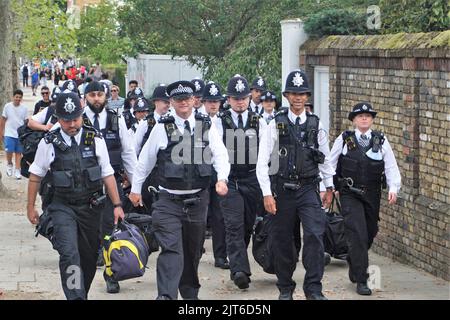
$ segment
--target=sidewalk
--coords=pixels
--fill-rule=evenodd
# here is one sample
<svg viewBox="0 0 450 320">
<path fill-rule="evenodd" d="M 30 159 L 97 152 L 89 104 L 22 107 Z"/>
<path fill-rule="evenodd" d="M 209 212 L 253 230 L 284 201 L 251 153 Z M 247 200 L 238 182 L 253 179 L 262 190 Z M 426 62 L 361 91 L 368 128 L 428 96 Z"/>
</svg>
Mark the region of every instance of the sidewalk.
<svg viewBox="0 0 450 320">
<path fill-rule="evenodd" d="M 1 200 L 0 217 L 0 233 L 2 237 L 2 245 L 0 249 L 0 299 L 65 299 L 61 288 L 58 264 L 58 253 L 53 250 L 49 241 L 42 237 L 34 238 L 34 228 L 26 219 L 26 197 L 27 179 L 18 180 L 5 176 L 6 164 L 4 152 L 0 152 L 0 169 L 3 174 L 3 182 L 15 197 Z M 441 300 L 450 298 L 449 282 L 370 252 L 370 263 L 379 267 L 381 271 L 381 289 L 376 289 L 371 297 L 360 296 L 355 293 L 355 285 L 348 280 L 348 269 L 346 262 L 335 260 L 326 267 L 323 281 L 324 293 L 331 300 L 354 299 L 378 300 L 383 299 L 412 299 Z M 199 299 L 233 299 L 237 300 L 258 299 L 277 299 L 276 277 L 263 272 L 260 266 L 256 264 L 249 248 L 249 254 L 252 272 L 250 288 L 244 291 L 237 289 L 229 278 L 229 271 L 215 268 L 210 239 L 205 241 L 206 252 L 201 259 L 199 270 L 201 287 Z M 114 295 L 107 294 L 102 274 L 103 270 L 99 268 L 91 288 L 89 298 L 102 300 L 113 299 L 137 300 L 144 299 L 155 299 L 157 294 L 155 269 L 158 252 L 150 256 L 147 273 L 141 278 L 121 282 L 121 293 Z M 297 289 L 294 298 L 304 300 L 302 289 L 304 269 L 300 261 L 293 278 L 297 283 Z M 35 97 L 31 97 L 31 89 L 25 89 L 25 103 L 33 110 Z"/>
</svg>

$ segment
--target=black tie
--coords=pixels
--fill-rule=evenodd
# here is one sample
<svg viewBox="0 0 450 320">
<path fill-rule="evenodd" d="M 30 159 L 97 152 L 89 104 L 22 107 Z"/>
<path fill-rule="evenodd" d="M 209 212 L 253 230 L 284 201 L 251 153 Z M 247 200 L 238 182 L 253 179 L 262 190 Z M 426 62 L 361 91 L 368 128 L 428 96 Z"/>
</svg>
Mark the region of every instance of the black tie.
<svg viewBox="0 0 450 320">
<path fill-rule="evenodd" d="M 295 123 L 296 126 L 299 126 L 300 124 L 300 117 L 297 117 Z"/>
<path fill-rule="evenodd" d="M 98 130 L 99 131 L 100 131 L 99 122 L 98 117 L 99 119 L 99 115 L 100 114 L 96 113 L 94 115 L 94 128 Z"/>
<path fill-rule="evenodd" d="M 255 111 L 258 115 L 259 112 L 258 105 L 255 105 Z"/>
<path fill-rule="evenodd" d="M 78 145 L 74 136 L 71 136 L 71 147 L 74 147 Z"/>
<path fill-rule="evenodd" d="M 196 116 L 198 113 L 198 109 L 196 107 L 194 111 L 195 113 Z"/>
<path fill-rule="evenodd" d="M 240 129 L 244 129 L 243 121 L 242 116 L 240 113 L 238 116 L 238 128 Z"/>
<path fill-rule="evenodd" d="M 191 134 L 191 130 L 189 121 L 187 120 L 184 121 L 185 129 L 186 130 L 190 133 L 188 134 Z"/>
</svg>

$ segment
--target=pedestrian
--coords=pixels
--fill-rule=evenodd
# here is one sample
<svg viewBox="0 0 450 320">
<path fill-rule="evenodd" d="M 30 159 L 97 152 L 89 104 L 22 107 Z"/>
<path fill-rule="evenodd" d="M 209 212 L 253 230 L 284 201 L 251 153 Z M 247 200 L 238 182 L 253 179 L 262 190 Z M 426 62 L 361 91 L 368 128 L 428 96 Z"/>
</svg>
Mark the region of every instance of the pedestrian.
<svg viewBox="0 0 450 320">
<path fill-rule="evenodd" d="M 50 97 L 50 90 L 47 86 L 43 86 L 41 89 L 41 93 L 42 99 L 38 101 L 35 105 L 34 109 L 33 114 L 34 115 L 41 111 L 47 107 L 51 104 Z"/>
<path fill-rule="evenodd" d="M 319 118 L 315 115 L 305 112 L 305 104 L 311 94 L 308 84 L 308 80 L 303 70 L 293 70 L 287 77 L 283 94 L 289 102 L 289 108 L 284 108 L 276 114 L 275 119 L 270 122 L 266 131 L 261 140 L 257 168 L 257 176 L 264 198 L 264 206 L 266 211 L 273 215 L 271 221 L 272 253 L 280 300 L 292 300 L 296 284 L 292 277 L 296 267 L 297 259 L 293 241 L 293 235 L 296 219 L 299 218 L 303 226 L 303 241 L 302 262 L 306 271 L 303 284 L 303 290 L 307 300 L 325 300 L 322 290 L 322 278 L 324 270 L 324 252 L 323 237 L 325 229 L 326 218 L 318 188 L 321 173 L 327 191 L 323 203 L 326 208 L 332 200 L 334 171 L 327 157 L 329 153 L 328 141 Z"/>
<path fill-rule="evenodd" d="M 28 65 L 26 62 L 22 67 L 22 73 L 23 87 L 28 87 L 28 83 L 29 71 Z"/>
<path fill-rule="evenodd" d="M 259 141 L 267 125 L 260 115 L 250 110 L 249 103 L 251 93 L 247 80 L 240 75 L 236 75 L 228 81 L 227 90 L 227 100 L 231 108 L 221 114 L 218 130 L 228 151 L 231 165 L 230 174 L 228 178 L 228 194 L 220 200 L 220 206 L 223 213 L 226 237 L 226 245 L 230 268 L 230 277 L 239 289 L 245 289 L 249 287 L 251 272 L 247 251 L 256 217 L 263 214 L 262 192 L 259 188 L 256 173 L 256 165 L 258 154 Z"/>
<path fill-rule="evenodd" d="M 111 90 L 111 97 L 108 101 L 108 108 L 115 110 L 119 115 L 120 113 L 121 115 L 125 100 L 123 97 L 119 96 L 120 90 L 120 88 L 116 85 L 112 85 Z"/>
<path fill-rule="evenodd" d="M 47 86 L 47 76 L 46 72 L 44 68 L 42 68 L 39 74 L 40 84 L 42 86 Z"/>
<path fill-rule="evenodd" d="M 114 170 L 114 174 L 120 199 L 123 199 L 123 188 L 122 184 L 127 184 L 132 181 L 133 172 L 137 163 L 137 159 L 133 140 L 126 127 L 124 120 L 113 111 L 106 108 L 107 100 L 106 95 L 107 87 L 97 81 L 91 81 L 85 89 L 85 98 L 87 107 L 84 108 L 83 120 L 89 125 L 91 125 L 102 134 L 107 147 L 110 163 Z M 104 247 L 104 238 L 112 233 L 114 226 L 113 216 L 114 210 L 114 199 L 107 197 L 105 205 L 101 217 L 102 221 L 101 226 L 101 246 Z M 120 289 L 119 283 L 104 273 L 104 278 L 106 282 L 106 289 L 108 293 L 118 293 Z M 103 257 L 102 250 L 98 250 L 98 264 L 100 267 L 103 263 Z"/>
<path fill-rule="evenodd" d="M 262 94 L 261 98 L 260 98 L 263 109 L 264 110 L 262 114 L 263 119 L 268 123 L 275 117 L 277 101 L 277 97 L 274 93 L 270 91 L 267 91 Z"/>
<path fill-rule="evenodd" d="M 60 128 L 50 132 L 40 141 L 36 154 L 35 160 L 30 167 L 30 176 L 28 184 L 28 194 L 27 215 L 30 222 L 36 225 L 39 221 L 39 217 L 35 207 L 36 196 L 41 179 L 51 170 L 54 195 L 50 204 L 47 209 L 53 224 L 54 240 L 54 246 L 60 257 L 59 262 L 61 281 L 65 296 L 69 300 L 87 300 L 90 287 L 96 272 L 96 263 L 99 240 L 100 208 L 95 206 L 95 199 L 100 199 L 103 194 L 103 183 L 114 204 L 114 221 L 124 217 L 114 177 L 114 171 L 110 165 L 105 143 L 98 131 L 83 124 L 82 115 L 83 109 L 77 95 L 73 93 L 63 93 L 58 98 L 56 105 L 56 113 Z"/>
<path fill-rule="evenodd" d="M 220 198 L 215 189 L 215 185 L 217 181 L 217 177 L 213 171 L 213 176 L 211 180 L 211 185 L 209 190 L 210 194 L 210 199 L 208 208 L 207 225 L 207 232 L 209 227 L 211 232 L 214 262 L 215 267 L 223 269 L 230 269 L 226 248 L 226 235 L 224 219 L 222 211 L 220 207 Z M 210 116 L 211 120 L 216 126 L 220 124 L 220 118 L 218 117 L 220 105 L 222 100 L 222 96 L 219 85 L 212 81 L 211 81 L 206 84 L 203 93 L 202 102 L 208 115 Z M 208 233 L 204 236 L 208 238 Z"/>
<path fill-rule="evenodd" d="M 34 69 L 32 72 L 31 76 L 32 84 L 31 82 L 32 88 L 32 95 L 35 96 L 36 96 L 36 91 L 39 85 L 39 74 L 38 69 Z"/>
<path fill-rule="evenodd" d="M 6 172 L 8 177 L 14 175 L 17 180 L 21 179 L 20 166 L 21 159 L 23 150 L 23 146 L 19 142 L 17 129 L 23 125 L 28 116 L 28 108 L 22 103 L 23 93 L 19 88 L 13 92 L 12 102 L 5 104 L 2 115 L 0 119 L 0 141 L 3 141 L 5 149 L 7 161 L 7 168 Z M 12 158 L 14 154 L 15 166 L 15 171 L 13 165 Z"/>
<path fill-rule="evenodd" d="M 252 83 L 251 89 L 250 110 L 258 114 L 262 114 L 264 110 L 263 109 L 261 102 L 261 97 L 262 93 L 266 91 L 267 89 L 265 80 L 262 77 L 258 76 Z"/>
<path fill-rule="evenodd" d="M 196 86 L 188 81 L 177 81 L 167 87 L 171 105 L 175 108 L 175 113 L 161 118 L 152 131 L 141 152 L 145 157 L 141 156 L 135 171 L 130 198 L 135 207 L 141 204 L 141 191 L 143 182 L 157 164 L 159 187 L 159 199 L 154 203 L 152 216 L 154 235 L 161 249 L 157 262 L 157 274 L 158 300 L 178 299 L 178 290 L 184 299 L 198 299 L 200 284 L 198 274 L 198 268 L 203 245 L 209 196 L 208 191 L 213 168 L 217 172 L 218 180 L 216 190 L 219 195 L 225 195 L 227 191 L 226 183 L 229 171 L 229 167 L 227 151 L 208 115 L 193 114 L 193 94 Z M 180 159 L 179 153 L 172 151 L 183 149 L 183 154 Z"/>
<path fill-rule="evenodd" d="M 354 130 L 342 132 L 335 141 L 330 154 L 331 165 L 336 168 L 337 185 L 339 189 L 340 199 L 345 228 L 344 232 L 348 246 L 348 254 L 347 259 L 349 267 L 349 277 L 351 282 L 357 283 L 356 292 L 361 295 L 371 295 L 371 291 L 367 284 L 369 263 L 368 258 L 368 252 L 378 231 L 379 213 L 382 187 L 385 181 L 389 187 L 388 200 L 390 205 L 395 204 L 401 184 L 401 178 L 399 170 L 394 154 L 386 136 L 381 132 L 371 128 L 377 113 L 369 102 L 359 102 L 353 106 L 353 110 L 349 113 L 348 118 L 353 124 Z"/>
</svg>

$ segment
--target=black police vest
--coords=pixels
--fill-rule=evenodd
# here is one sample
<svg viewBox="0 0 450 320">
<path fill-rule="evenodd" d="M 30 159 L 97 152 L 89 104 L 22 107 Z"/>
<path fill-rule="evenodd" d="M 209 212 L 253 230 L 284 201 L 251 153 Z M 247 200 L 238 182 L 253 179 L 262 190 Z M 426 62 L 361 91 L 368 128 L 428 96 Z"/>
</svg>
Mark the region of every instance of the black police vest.
<svg viewBox="0 0 450 320">
<path fill-rule="evenodd" d="M 254 112 L 248 110 L 248 118 L 243 130 L 243 135 L 236 134 L 236 130 L 239 134 L 239 132 L 232 118 L 231 111 L 226 111 L 220 116 L 222 121 L 223 133 L 223 142 L 227 148 L 230 161 L 232 161 L 230 171 L 230 177 L 248 177 L 249 171 L 255 170 L 256 166 L 259 144 L 259 122 L 260 116 Z M 238 149 L 242 149 L 241 142 L 237 141 L 241 138 L 245 136 L 245 160 L 237 151 Z M 227 141 L 227 130 L 233 130 L 234 142 Z M 241 163 L 243 159 L 245 162 Z"/>
<path fill-rule="evenodd" d="M 137 124 L 137 119 L 133 116 L 130 109 L 123 111 L 122 115 L 123 115 L 127 128 L 128 129 L 130 129 L 136 122 Z"/>
<path fill-rule="evenodd" d="M 354 131 L 346 131 L 343 135 L 343 140 L 347 147 L 347 151 L 346 155 L 340 155 L 338 163 L 338 175 L 343 178 L 351 177 L 353 180 L 355 187 L 361 186 L 380 187 L 382 182 L 382 178 L 384 171 L 384 160 L 373 160 L 366 155 L 367 150 L 372 149 L 374 137 L 379 136 L 381 141 L 380 148 L 384 140 L 380 132 L 372 131 L 371 138 L 369 145 L 364 149 L 358 142 Z"/>
<path fill-rule="evenodd" d="M 49 106 L 47 109 L 46 115 L 44 121 L 44 126 L 50 120 L 50 123 L 55 124 L 58 120 L 56 116 L 55 115 L 55 108 Z M 51 120 L 49 119 L 51 118 Z"/>
<path fill-rule="evenodd" d="M 276 126 L 279 136 L 279 148 L 278 152 L 279 164 L 279 170 L 274 176 L 279 179 L 294 182 L 304 179 L 317 178 L 319 174 L 318 164 L 324 162 L 324 156 L 318 149 L 318 137 L 319 119 L 315 114 L 306 113 L 307 117 L 306 121 L 299 126 L 291 122 L 288 117 L 288 109 L 284 109 L 275 115 Z"/>
<path fill-rule="evenodd" d="M 108 109 L 105 111 L 107 112 L 106 127 L 100 130 L 100 131 L 105 141 L 107 147 L 110 160 L 110 163 L 116 174 L 120 173 L 124 170 L 123 163 L 121 154 L 122 152 L 122 148 L 120 136 L 119 131 L 119 117 L 116 112 Z M 92 127 L 93 126 L 90 121 L 86 114 L 83 114 L 83 120 L 85 124 Z"/>
<path fill-rule="evenodd" d="M 148 139 L 148 138 L 150 134 L 157 122 L 156 121 L 154 117 L 154 113 L 150 113 L 146 118 L 147 124 L 147 130 L 144 136 L 142 141 L 141 148 L 142 150 L 142 148 Z"/>
<path fill-rule="evenodd" d="M 206 163 L 204 155 L 210 152 L 209 147 L 209 143 L 206 132 L 211 127 L 211 120 L 208 116 L 201 114 L 195 115 L 196 121 L 194 132 L 198 132 L 202 131 L 202 134 L 194 134 L 189 137 L 181 134 L 177 127 L 173 116 L 162 117 L 159 122 L 164 124 L 168 140 L 168 144 L 165 150 L 159 150 L 157 157 L 157 163 L 159 183 L 162 187 L 169 189 L 181 190 L 204 189 L 209 187 L 213 169 L 211 163 Z M 181 150 L 177 153 L 181 159 L 172 159 L 172 151 L 187 138 L 190 139 L 190 145 L 186 143 L 187 148 L 189 146 L 191 150 Z M 183 163 L 183 152 L 187 151 L 191 153 L 188 163 Z"/>
<path fill-rule="evenodd" d="M 54 189 L 54 196 L 57 198 L 71 200 L 87 200 L 94 194 L 102 191 L 103 185 L 101 173 L 101 168 L 96 157 L 94 137 L 101 137 L 100 133 L 91 127 L 83 126 L 83 130 L 81 138 L 80 145 L 73 145 L 69 147 L 65 142 L 61 135 L 61 127 L 46 134 L 44 138 L 46 143 L 52 143 L 54 147 L 55 157 L 50 167 L 50 171 L 52 182 Z"/>
</svg>

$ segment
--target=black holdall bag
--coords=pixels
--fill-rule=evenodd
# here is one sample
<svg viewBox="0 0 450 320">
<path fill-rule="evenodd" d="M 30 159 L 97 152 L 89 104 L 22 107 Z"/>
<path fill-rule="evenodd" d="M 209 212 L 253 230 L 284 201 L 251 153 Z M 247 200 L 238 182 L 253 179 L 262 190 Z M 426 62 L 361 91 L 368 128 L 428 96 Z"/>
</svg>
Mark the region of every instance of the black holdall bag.
<svg viewBox="0 0 450 320">
<path fill-rule="evenodd" d="M 253 228 L 252 239 L 252 253 L 255 260 L 263 269 L 266 272 L 270 274 L 275 274 L 272 255 L 270 245 L 270 231 L 272 214 L 267 214 L 263 216 L 258 216 L 255 221 Z"/>
<path fill-rule="evenodd" d="M 35 232 L 35 236 L 36 238 L 39 234 L 40 235 L 46 238 L 51 242 L 54 249 L 55 249 L 55 243 L 56 245 L 54 234 L 54 226 L 51 218 L 47 210 L 45 210 L 39 217 L 39 222 L 36 227 Z"/>
<path fill-rule="evenodd" d="M 345 233 L 344 218 L 341 214 L 341 208 L 340 203 L 338 198 L 333 193 L 333 199 L 331 204 L 329 208 L 326 212 L 327 222 L 324 238 L 324 244 L 325 252 L 329 254 L 333 257 L 337 259 L 345 260 L 348 252 L 348 248 L 345 237 Z"/>
</svg>

